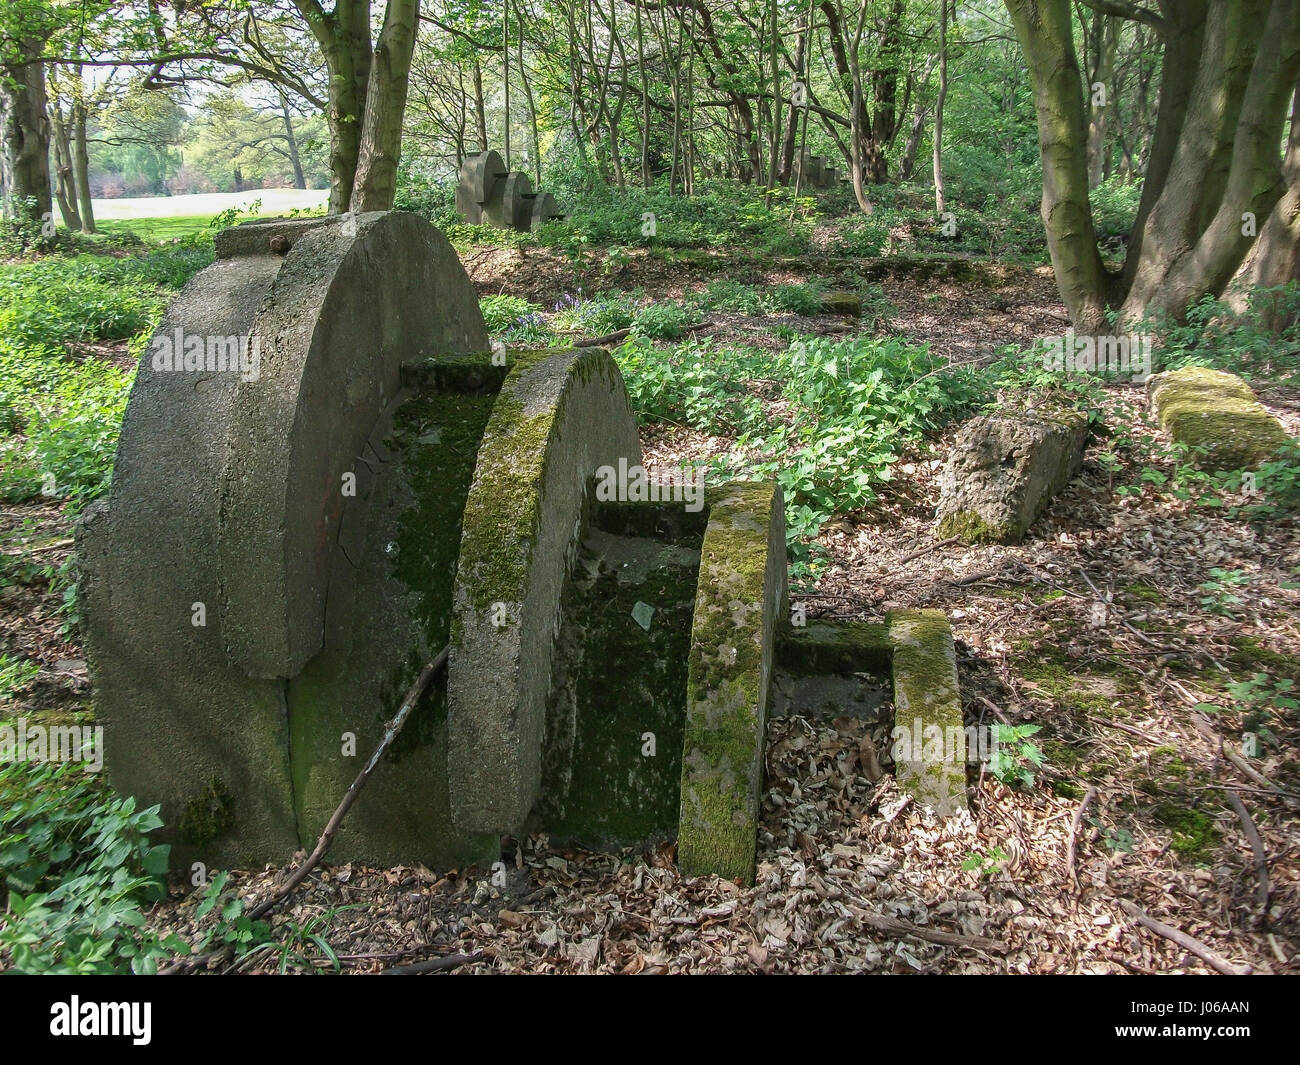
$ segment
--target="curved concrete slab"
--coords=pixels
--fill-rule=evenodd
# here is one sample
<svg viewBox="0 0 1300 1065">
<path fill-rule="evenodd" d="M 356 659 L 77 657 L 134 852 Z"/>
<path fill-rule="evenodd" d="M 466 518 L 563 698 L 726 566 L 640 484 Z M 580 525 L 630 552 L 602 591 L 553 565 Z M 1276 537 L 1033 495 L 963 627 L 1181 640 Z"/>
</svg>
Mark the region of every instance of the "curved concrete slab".
<svg viewBox="0 0 1300 1065">
<path fill-rule="evenodd" d="M 589 482 L 599 466 L 641 463 L 636 423 L 620 372 L 606 351 L 585 349 L 515 353 L 513 366 L 490 416 L 466 506 L 455 594 L 448 682 L 449 777 L 452 815 L 460 829 L 511 832 L 523 823 L 539 793 L 544 726 L 563 586 L 585 524 Z"/>
</svg>

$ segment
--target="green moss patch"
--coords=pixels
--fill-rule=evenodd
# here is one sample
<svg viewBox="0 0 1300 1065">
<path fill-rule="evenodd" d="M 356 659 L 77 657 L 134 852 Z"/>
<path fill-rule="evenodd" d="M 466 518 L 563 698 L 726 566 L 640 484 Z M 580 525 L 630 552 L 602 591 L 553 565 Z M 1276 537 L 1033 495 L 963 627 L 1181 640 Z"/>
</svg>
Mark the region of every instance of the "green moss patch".
<svg viewBox="0 0 1300 1065">
<path fill-rule="evenodd" d="M 798 676 L 868 673 L 884 678 L 890 675 L 892 649 L 887 626 L 879 623 L 845 622 L 814 622 L 802 627 L 786 627 L 780 636 L 777 645 L 777 665 L 785 672 Z"/>
<path fill-rule="evenodd" d="M 1173 802 L 1164 802 L 1155 807 L 1152 813 L 1156 820 L 1171 831 L 1171 848 L 1184 860 L 1198 864 L 1209 862 L 1214 850 L 1221 841 L 1221 834 L 1211 816 L 1203 811 Z"/>
<path fill-rule="evenodd" d="M 937 538 L 941 540 L 957 537 L 966 543 L 1014 543 L 1023 538 L 1023 533 L 1010 523 L 990 523 L 973 511 L 960 511 L 943 517 L 938 524 L 936 531 Z"/>
<path fill-rule="evenodd" d="M 229 833 L 236 823 L 235 799 L 220 777 L 214 776 L 200 791 L 186 802 L 180 815 L 178 827 L 182 839 L 187 843 L 197 846 L 205 845 Z"/>
<path fill-rule="evenodd" d="M 753 879 L 769 683 L 777 619 L 785 614 L 785 554 L 780 489 L 771 483 L 730 484 L 709 492 L 710 516 L 701 547 L 701 563 L 688 662 L 687 715 L 683 747 L 678 862 L 684 875 L 713 874 L 750 883 Z"/>
<path fill-rule="evenodd" d="M 1196 465 L 1213 470 L 1251 469 L 1270 459 L 1289 443 L 1290 439 L 1278 421 L 1267 412 L 1244 381 L 1231 373 L 1199 367 L 1187 367 L 1153 377 L 1149 388 L 1162 426 L 1176 442 L 1190 448 Z"/>
<path fill-rule="evenodd" d="M 548 706 L 541 795 L 532 825 L 562 842 L 603 849 L 650 843 L 675 836 L 679 813 L 683 737 L 686 711 L 687 665 L 702 529 L 663 539 L 611 535 L 594 529 L 578 552 L 572 579 L 566 584 L 552 691 Z"/>
<path fill-rule="evenodd" d="M 941 610 L 892 610 L 888 617 L 889 637 L 894 646 L 893 663 L 895 727 L 905 729 L 911 739 L 906 757 L 897 758 L 895 771 L 900 788 L 939 812 L 948 814 L 965 807 L 965 776 L 966 754 L 962 710 L 957 677 L 955 648 L 948 619 Z M 942 742 L 943 758 L 926 757 L 934 729 Z"/>
</svg>

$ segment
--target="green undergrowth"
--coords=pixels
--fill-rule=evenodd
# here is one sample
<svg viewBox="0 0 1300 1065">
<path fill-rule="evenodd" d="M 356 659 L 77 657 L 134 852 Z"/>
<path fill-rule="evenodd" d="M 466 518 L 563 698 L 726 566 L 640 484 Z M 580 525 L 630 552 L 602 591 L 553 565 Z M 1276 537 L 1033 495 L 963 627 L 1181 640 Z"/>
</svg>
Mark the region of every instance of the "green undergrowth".
<svg viewBox="0 0 1300 1065">
<path fill-rule="evenodd" d="M 106 490 L 119 428 L 134 372 L 101 356 L 105 347 L 116 345 L 117 355 L 137 354 L 174 293 L 189 277 L 212 261 L 211 243 L 201 241 L 124 257 L 85 254 L 72 258 L 54 256 L 0 267 L 0 499 L 10 503 L 41 497 L 71 501 L 74 508 Z"/>
<path fill-rule="evenodd" d="M 880 486 L 891 479 L 903 453 L 950 420 L 970 411 L 984 395 L 985 381 L 979 371 L 945 368 L 942 360 L 927 349 L 892 338 L 860 337 L 842 341 L 802 336 L 778 354 L 756 348 L 693 340 L 665 349 L 634 333 L 614 351 L 639 418 L 736 438 L 730 453 L 713 465 L 716 477 L 776 478 L 785 492 L 787 531 L 796 567 L 806 566 L 810 557 L 808 543 L 832 514 L 864 508 L 876 500 Z"/>
</svg>

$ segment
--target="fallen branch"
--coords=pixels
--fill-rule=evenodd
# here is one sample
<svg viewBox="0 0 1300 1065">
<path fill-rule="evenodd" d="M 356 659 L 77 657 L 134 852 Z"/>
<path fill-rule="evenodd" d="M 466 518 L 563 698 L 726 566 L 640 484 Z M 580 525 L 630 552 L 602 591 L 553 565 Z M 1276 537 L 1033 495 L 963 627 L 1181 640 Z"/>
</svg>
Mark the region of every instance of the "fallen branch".
<svg viewBox="0 0 1300 1065">
<path fill-rule="evenodd" d="M 627 327 L 602 336 L 577 340 L 572 342 L 572 347 L 582 347 L 599 346 L 605 344 L 614 343 L 627 337 L 632 331 L 632 327 Z M 708 320 L 682 327 L 682 333 L 692 333 L 706 328 L 711 324 Z"/>
<path fill-rule="evenodd" d="M 448 645 L 424 668 L 391 721 L 386 725 L 384 737 L 347 792 L 327 824 L 310 855 L 275 893 L 251 911 L 249 917 L 253 920 L 260 918 L 292 892 L 318 864 L 331 844 L 345 816 L 355 802 L 375 768 L 404 726 L 411 712 L 433 677 L 447 661 L 449 650 Z"/>
<path fill-rule="evenodd" d="M 481 951 L 470 954 L 453 954 L 404 965 L 394 966 L 380 971 L 379 975 L 415 975 L 449 970 L 481 960 L 485 956 Z"/>
<path fill-rule="evenodd" d="M 627 327 L 599 337 L 576 340 L 571 346 L 578 347 L 597 346 L 608 343 L 613 343 L 621 340 L 627 337 L 631 332 L 631 328 Z"/>
<path fill-rule="evenodd" d="M 1266 916 L 1270 890 L 1267 857 L 1260 835 L 1247 808 L 1234 790 L 1227 789 L 1227 796 L 1242 825 L 1252 850 L 1257 883 L 1256 904 L 1262 917 Z"/>
<path fill-rule="evenodd" d="M 1224 742 L 1224 738 L 1214 729 L 1207 718 L 1200 714 L 1192 713 L 1193 722 L 1202 735 L 1216 744 L 1220 753 L 1249 778 L 1261 786 L 1275 793 L 1282 791 L 1279 787 L 1249 764 L 1230 744 Z"/>
<path fill-rule="evenodd" d="M 850 906 L 850 910 L 866 926 L 876 931 L 895 936 L 909 936 L 942 945 L 1000 953 L 1007 953 L 1010 947 L 1007 943 L 977 936 L 970 936 L 921 926 L 899 919 L 873 914 L 858 907 Z"/>
<path fill-rule="evenodd" d="M 1140 925 L 1182 947 L 1205 962 L 1217 971 L 1226 975 L 1250 975 L 1254 972 L 1253 965 L 1237 966 L 1220 957 L 1204 944 L 1176 928 L 1154 919 L 1138 906 L 1125 899 L 1119 899 L 1120 907 Z"/>
<path fill-rule="evenodd" d="M 924 555 L 959 541 L 960 537 L 954 536 L 931 544 L 925 547 L 908 554 L 898 561 L 898 565 L 904 564 Z"/>
<path fill-rule="evenodd" d="M 1070 830 L 1067 851 L 1067 879 L 1073 879 L 1077 882 L 1077 875 L 1075 871 L 1077 840 L 1080 827 L 1087 810 L 1098 794 L 1097 786 L 1091 786 L 1088 790 L 1073 817 Z"/>
<path fill-rule="evenodd" d="M 956 586 L 963 586 L 983 581 L 993 577 L 999 576 L 999 571 L 995 570 L 977 572 L 957 579 L 949 578 L 943 578 L 944 582 Z"/>
<path fill-rule="evenodd" d="M 381 759 L 403 728 L 411 712 L 433 678 L 446 663 L 449 653 L 448 645 L 426 666 L 404 698 L 395 715 L 386 725 L 383 738 L 348 790 L 323 831 L 310 855 L 272 895 L 252 909 L 247 915 L 250 920 L 258 920 L 290 895 L 293 891 L 319 863 L 330 846 L 342 822 Z M 217 951 L 195 957 L 179 959 L 160 972 L 161 975 L 171 975 L 204 965 L 230 948 L 224 947 Z"/>
</svg>

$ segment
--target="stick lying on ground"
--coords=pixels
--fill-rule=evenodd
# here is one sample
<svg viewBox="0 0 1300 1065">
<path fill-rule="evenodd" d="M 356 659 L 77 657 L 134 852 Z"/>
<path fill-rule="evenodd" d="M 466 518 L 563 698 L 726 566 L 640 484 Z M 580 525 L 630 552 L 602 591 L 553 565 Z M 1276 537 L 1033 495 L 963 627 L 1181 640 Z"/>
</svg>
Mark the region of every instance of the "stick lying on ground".
<svg viewBox="0 0 1300 1065">
<path fill-rule="evenodd" d="M 1257 883 L 1256 904 L 1261 919 L 1266 918 L 1270 891 L 1267 855 L 1256 826 L 1247 809 L 1237 793 L 1231 789 L 1227 789 L 1227 796 L 1242 825 L 1251 846 Z"/>
<path fill-rule="evenodd" d="M 248 913 L 250 920 L 258 920 L 290 895 L 293 891 L 319 863 L 332 843 L 343 820 L 381 759 L 403 728 L 411 712 L 433 678 L 446 663 L 449 653 L 449 644 L 425 667 L 406 695 L 394 717 L 387 723 L 383 738 L 348 790 L 320 836 L 313 850 L 304 861 L 273 894 Z M 222 951 L 218 951 L 198 957 L 179 959 L 162 971 L 163 975 L 174 974 L 203 964 Z"/>
<path fill-rule="evenodd" d="M 1178 929 L 1152 918 L 1139 907 L 1127 900 L 1121 899 L 1119 903 L 1124 912 L 1128 914 L 1140 925 L 1184 948 L 1204 961 L 1219 972 L 1228 975 L 1251 975 L 1254 970 L 1252 965 L 1237 966 L 1221 958 L 1203 943 Z"/>
<path fill-rule="evenodd" d="M 614 343 L 627 337 L 632 331 L 631 326 L 597 337 L 577 340 L 572 342 L 572 347 L 588 347 Z M 706 328 L 710 324 L 707 320 L 695 324 L 683 326 L 682 333 L 690 333 Z"/>
</svg>

